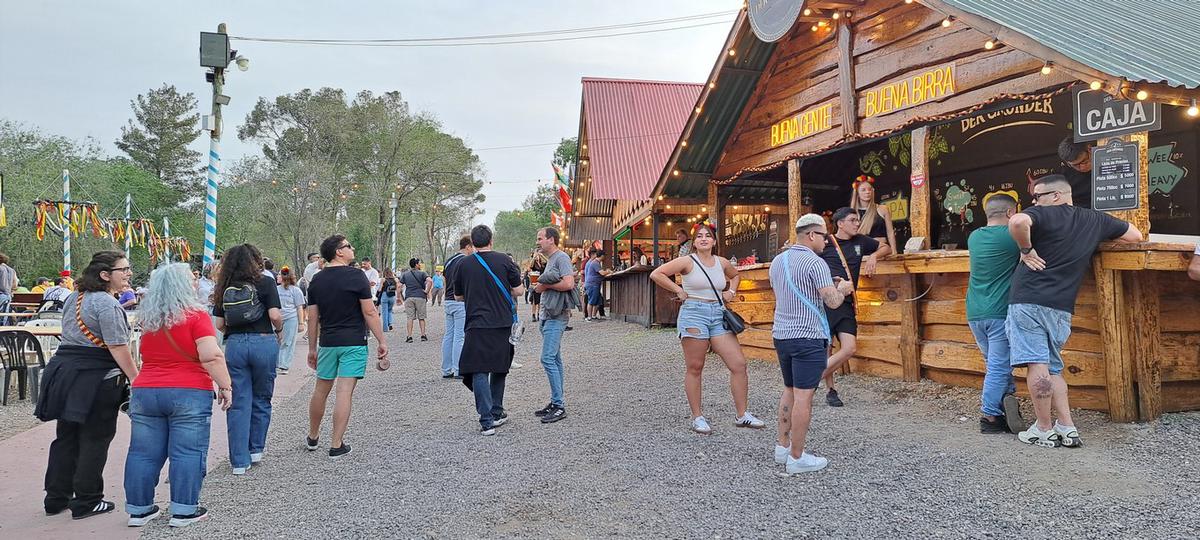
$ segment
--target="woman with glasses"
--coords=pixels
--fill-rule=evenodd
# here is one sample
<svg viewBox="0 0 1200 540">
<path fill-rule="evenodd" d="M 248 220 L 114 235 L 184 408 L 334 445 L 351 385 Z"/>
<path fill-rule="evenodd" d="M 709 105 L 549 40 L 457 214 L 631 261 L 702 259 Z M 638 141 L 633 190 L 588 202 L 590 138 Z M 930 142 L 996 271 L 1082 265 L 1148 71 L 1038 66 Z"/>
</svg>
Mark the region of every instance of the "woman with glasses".
<svg viewBox="0 0 1200 540">
<path fill-rule="evenodd" d="M 125 399 L 128 381 L 137 378 L 138 372 L 129 348 L 130 329 L 123 309 L 114 295 L 126 287 L 131 277 L 130 263 L 121 252 L 102 251 L 94 254 L 76 285 L 77 290 L 66 298 L 60 345 L 46 367 L 35 415 L 43 421 L 57 420 L 56 437 L 50 446 L 45 483 L 44 509 L 48 515 L 56 515 L 69 508 L 75 520 L 113 511 L 115 505 L 103 498 L 104 483 L 103 474 L 109 446 L 115 434 L 119 407 Z"/>
<path fill-rule="evenodd" d="M 220 273 L 216 282 L 214 313 L 217 329 L 225 333 L 226 361 L 233 383 L 233 402 L 227 413 L 230 461 L 234 475 L 244 475 L 252 464 L 262 460 L 272 411 L 272 400 L 283 324 L 280 301 L 274 277 L 264 274 L 263 258 L 259 249 L 249 243 L 231 247 L 222 258 Z"/>
<path fill-rule="evenodd" d="M 710 348 L 722 358 L 731 375 L 730 384 L 737 415 L 733 425 L 739 427 L 762 428 L 766 424 L 747 411 L 748 395 L 748 376 L 746 362 L 735 334 L 730 333 L 723 325 L 723 303 L 732 302 L 740 280 L 737 269 L 726 259 L 715 255 L 715 234 L 707 224 L 697 224 L 690 242 L 693 251 L 689 254 L 675 259 L 657 268 L 651 273 L 651 277 L 659 287 L 671 291 L 681 303 L 677 326 L 686 365 L 685 392 L 691 412 L 691 430 L 701 434 L 710 434 L 713 430 L 701 412 L 702 376 L 706 354 Z M 682 273 L 682 286 L 676 284 L 673 277 Z"/>
<path fill-rule="evenodd" d="M 187 263 L 176 263 L 160 267 L 151 273 L 148 290 L 138 308 L 139 322 L 143 332 L 140 342 L 142 370 L 134 381 L 130 402 L 132 429 L 125 469 L 124 483 L 129 526 L 143 526 L 160 514 L 160 508 L 154 504 L 155 491 L 165 459 L 170 459 L 170 526 L 183 527 L 207 518 L 207 509 L 198 505 L 205 472 L 214 396 L 222 410 L 228 410 L 232 399 L 232 383 L 209 314 L 195 292 L 194 278 Z"/>
</svg>

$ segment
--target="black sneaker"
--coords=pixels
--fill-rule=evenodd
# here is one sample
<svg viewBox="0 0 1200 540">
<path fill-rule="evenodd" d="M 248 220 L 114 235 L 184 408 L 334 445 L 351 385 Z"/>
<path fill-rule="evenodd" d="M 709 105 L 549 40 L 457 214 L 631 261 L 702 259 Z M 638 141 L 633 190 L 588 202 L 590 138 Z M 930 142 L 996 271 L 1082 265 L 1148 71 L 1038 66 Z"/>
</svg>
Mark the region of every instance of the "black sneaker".
<svg viewBox="0 0 1200 540">
<path fill-rule="evenodd" d="M 983 434 L 991 434 L 1010 433 L 1004 415 L 995 416 L 995 420 L 990 421 L 985 417 L 980 417 L 980 432 Z"/>
<path fill-rule="evenodd" d="M 574 328 L 568 325 L 569 326 L 566 326 L 564 330 L 566 331 L 570 331 L 574 329 Z"/>
<path fill-rule="evenodd" d="M 185 527 L 204 520 L 208 518 L 207 508 L 198 506 L 195 512 L 189 515 L 173 515 L 169 523 L 169 526 L 174 527 Z"/>
<path fill-rule="evenodd" d="M 317 450 L 318 446 L 318 439 L 306 437 L 306 444 L 305 446 L 307 450 L 312 451 Z"/>
<path fill-rule="evenodd" d="M 445 373 L 447 374 L 443 374 L 442 377 L 444 379 L 450 379 L 454 377 L 454 374 L 452 373 Z"/>
<path fill-rule="evenodd" d="M 53 508 L 49 507 L 44 508 L 46 516 L 53 516 L 57 515 L 61 513 L 67 509 L 67 507 L 55 507 Z"/>
<path fill-rule="evenodd" d="M 428 337 L 425 335 L 421 335 L 420 338 L 421 341 L 426 342 L 428 341 Z"/>
<path fill-rule="evenodd" d="M 160 508 L 155 504 L 148 512 L 141 514 L 131 514 L 127 523 L 128 526 L 133 527 L 140 527 L 145 525 L 150 521 L 158 516 L 161 512 Z"/>
<path fill-rule="evenodd" d="M 413 339 L 412 336 L 408 336 L 405 341 L 405 343 L 413 343 Z"/>
<path fill-rule="evenodd" d="M 565 408 L 558 406 L 552 406 L 554 407 L 541 417 L 541 422 L 544 424 L 552 423 L 566 418 Z"/>
<path fill-rule="evenodd" d="M 102 500 L 89 510 L 81 513 L 74 513 L 74 511 L 71 519 L 78 520 L 101 514 L 109 513 L 115 509 L 115 504 L 109 501 Z"/>
<path fill-rule="evenodd" d="M 553 403 L 549 403 L 544 407 L 534 412 L 535 416 L 543 417 L 547 414 L 554 409 Z"/>
<path fill-rule="evenodd" d="M 826 401 L 829 406 L 836 407 L 841 407 L 845 404 L 840 399 L 836 390 L 831 389 L 827 392 Z"/>
<path fill-rule="evenodd" d="M 492 426 L 493 428 L 503 426 L 508 420 L 508 416 L 506 411 L 502 411 L 498 418 L 494 418 Z"/>
<path fill-rule="evenodd" d="M 343 442 L 341 446 L 337 448 L 330 448 L 329 453 L 329 458 L 337 458 L 349 454 L 351 451 L 351 446 Z"/>
<path fill-rule="evenodd" d="M 1021 415 L 1019 402 L 1017 397 L 1013 394 L 1006 394 L 1002 400 L 1002 406 L 1008 432 L 1015 434 L 1024 431 L 1026 425 Z"/>
</svg>

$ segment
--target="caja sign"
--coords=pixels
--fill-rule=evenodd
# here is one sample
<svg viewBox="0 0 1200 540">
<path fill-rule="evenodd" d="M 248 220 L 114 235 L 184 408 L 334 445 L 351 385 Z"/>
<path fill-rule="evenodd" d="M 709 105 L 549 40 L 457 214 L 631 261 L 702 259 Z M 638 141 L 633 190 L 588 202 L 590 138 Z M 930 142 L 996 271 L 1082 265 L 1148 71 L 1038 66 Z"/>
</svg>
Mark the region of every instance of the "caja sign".
<svg viewBox="0 0 1200 540">
<path fill-rule="evenodd" d="M 805 0 L 748 0 L 747 10 L 751 26 L 755 34 L 761 41 L 769 43 L 779 40 L 789 31 L 797 19 L 805 4 Z"/>
</svg>

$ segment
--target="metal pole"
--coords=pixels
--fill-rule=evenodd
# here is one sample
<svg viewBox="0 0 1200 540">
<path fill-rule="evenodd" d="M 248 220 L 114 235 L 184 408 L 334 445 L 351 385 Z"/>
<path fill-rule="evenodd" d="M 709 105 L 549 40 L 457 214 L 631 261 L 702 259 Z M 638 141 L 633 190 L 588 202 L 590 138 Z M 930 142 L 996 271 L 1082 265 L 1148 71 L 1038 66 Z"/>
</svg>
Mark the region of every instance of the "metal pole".
<svg viewBox="0 0 1200 540">
<path fill-rule="evenodd" d="M 68 204 L 68 218 L 67 222 L 63 224 L 63 270 L 69 272 L 72 270 L 71 261 L 71 247 L 70 212 L 70 207 Z M 64 169 L 62 173 L 63 191 L 63 202 L 70 201 L 70 183 L 69 170 Z"/>
<path fill-rule="evenodd" d="M 217 101 L 217 97 L 223 93 L 223 69 L 215 67 L 212 88 L 212 113 L 214 120 L 213 129 L 210 133 L 210 146 L 206 196 L 204 245 L 203 252 L 203 263 L 207 265 L 214 260 L 217 220 L 218 183 L 220 178 L 221 161 L 219 152 L 220 148 L 220 135 L 222 126 L 221 113 L 221 106 Z M 218 33 L 227 33 L 227 27 L 224 22 L 218 25 Z"/>
<path fill-rule="evenodd" d="M 396 222 L 397 218 L 397 207 L 398 205 L 393 194 L 392 199 L 389 204 L 391 208 L 391 252 L 390 267 L 394 272 L 397 268 L 397 226 Z"/>
<path fill-rule="evenodd" d="M 124 250 L 127 258 L 130 255 L 132 238 L 128 231 L 128 226 L 131 219 L 131 194 L 127 194 L 125 204 L 126 233 Z"/>
<path fill-rule="evenodd" d="M 164 230 L 164 263 L 171 263 L 170 242 L 170 225 L 169 218 L 164 216 L 163 220 Z"/>
</svg>

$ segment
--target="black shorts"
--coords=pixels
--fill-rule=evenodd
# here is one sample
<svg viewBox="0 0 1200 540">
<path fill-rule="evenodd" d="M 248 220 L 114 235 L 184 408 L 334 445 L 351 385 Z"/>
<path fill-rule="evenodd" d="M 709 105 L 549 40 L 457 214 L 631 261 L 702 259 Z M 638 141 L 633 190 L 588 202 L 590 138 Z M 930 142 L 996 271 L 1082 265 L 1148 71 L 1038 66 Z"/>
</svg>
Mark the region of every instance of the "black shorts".
<svg viewBox="0 0 1200 540">
<path fill-rule="evenodd" d="M 857 324 L 855 308 L 853 303 L 846 302 L 834 310 L 826 307 L 826 315 L 832 337 L 836 337 L 840 333 L 844 333 L 857 336 Z"/>
<path fill-rule="evenodd" d="M 814 389 L 818 386 L 821 376 L 827 365 L 829 341 L 824 339 L 795 338 L 797 339 L 773 339 L 782 374 L 785 388 Z"/>
</svg>

